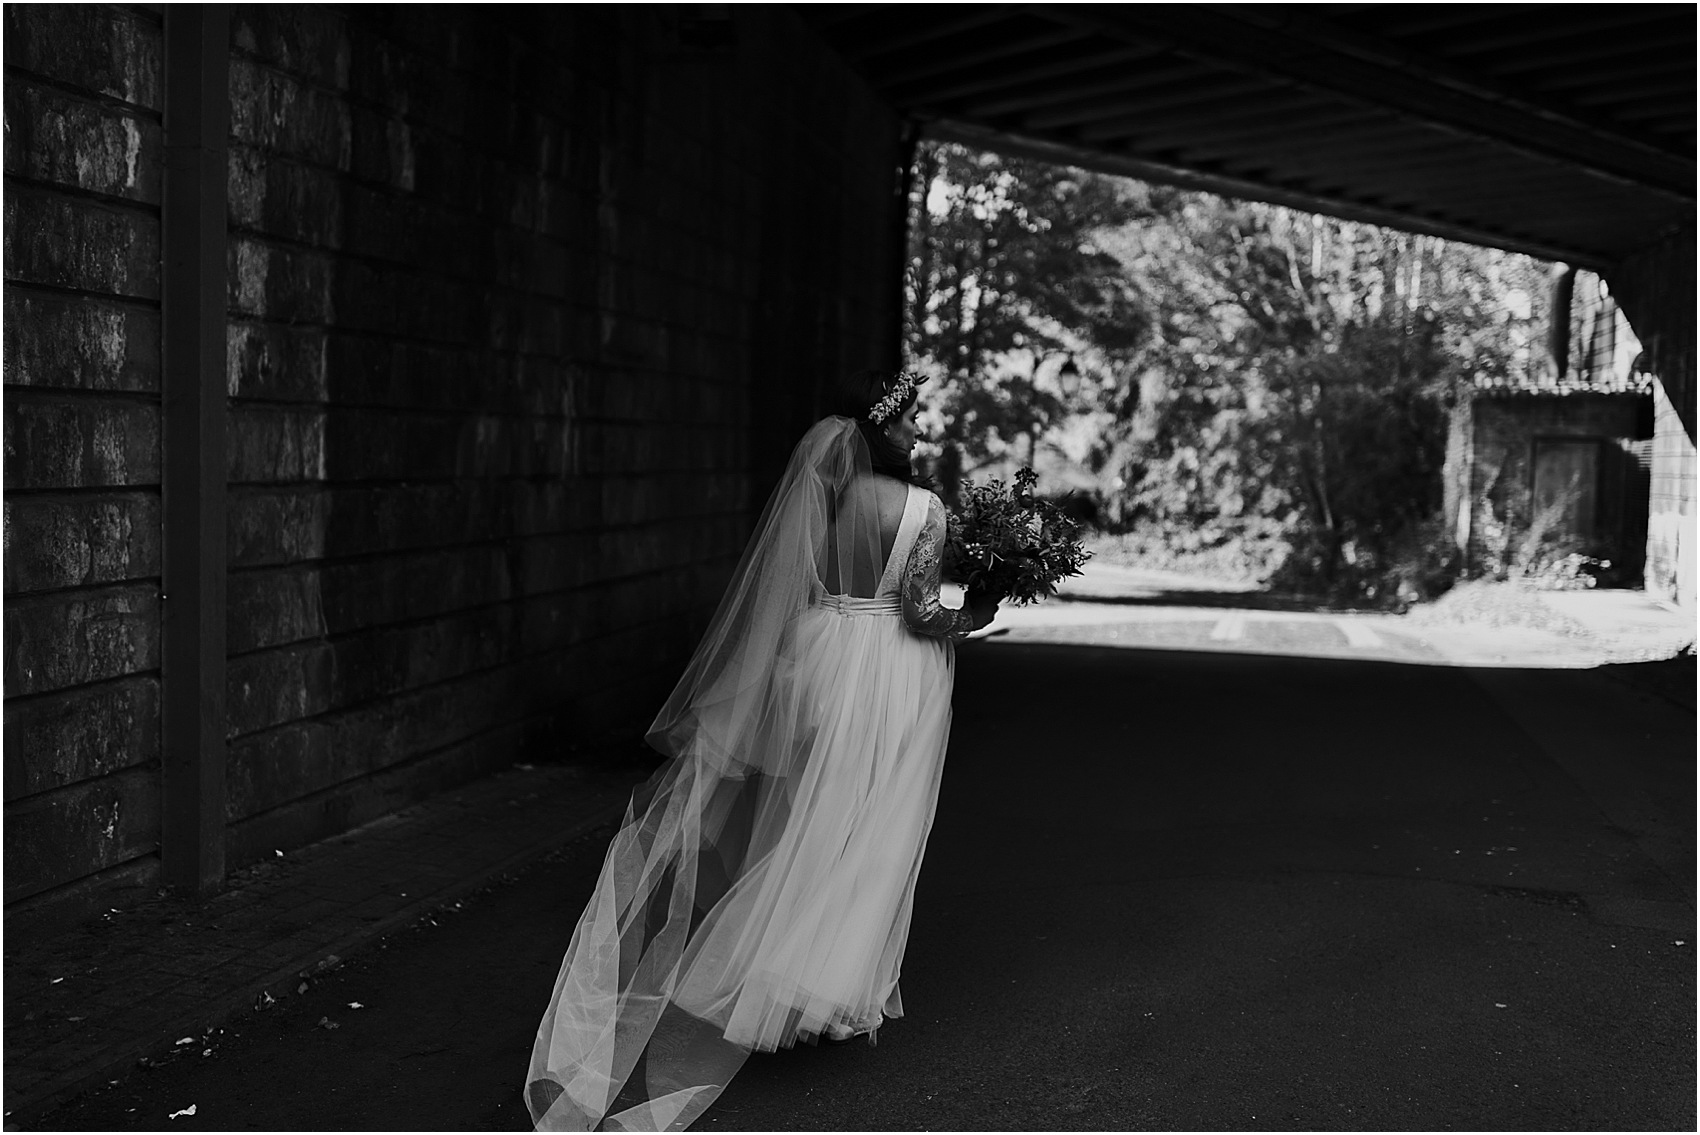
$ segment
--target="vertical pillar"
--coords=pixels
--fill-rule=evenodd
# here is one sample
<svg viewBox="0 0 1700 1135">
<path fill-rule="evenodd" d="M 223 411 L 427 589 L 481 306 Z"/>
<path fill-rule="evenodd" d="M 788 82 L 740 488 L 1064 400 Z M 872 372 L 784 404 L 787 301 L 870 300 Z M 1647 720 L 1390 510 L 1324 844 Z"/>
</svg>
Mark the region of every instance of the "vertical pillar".
<svg viewBox="0 0 1700 1135">
<path fill-rule="evenodd" d="M 1569 370 L 1570 360 L 1571 309 L 1576 275 L 1576 268 L 1563 264 L 1553 266 L 1550 280 L 1549 317 L 1547 332 L 1547 352 L 1557 381 L 1563 382 Z"/>
<path fill-rule="evenodd" d="M 900 124 L 897 142 L 898 167 L 893 190 L 893 214 L 888 219 L 891 234 L 889 254 L 893 270 L 886 283 L 894 291 L 889 317 L 894 322 L 888 331 L 887 366 L 893 370 L 901 369 L 904 361 L 904 324 L 907 313 L 906 280 L 909 251 L 911 212 L 910 201 L 922 172 L 918 168 L 918 150 L 921 132 L 919 123 L 907 118 Z M 924 201 L 927 186 L 920 186 Z M 924 204 L 921 213 L 925 215 Z"/>
<path fill-rule="evenodd" d="M 163 461 L 162 791 L 161 836 L 162 877 L 166 885 L 198 894 L 217 889 L 224 875 L 226 616 L 226 230 L 229 16 L 225 5 L 174 4 L 165 6 L 165 169 L 162 222 Z"/>
<path fill-rule="evenodd" d="M 1644 348 L 1639 367 L 1657 377 L 1648 539 L 1645 574 L 1648 591 L 1673 600 L 1691 617 L 1696 609 L 1696 293 L 1695 230 L 1691 224 L 1666 232 L 1659 241 L 1626 258 L 1604 273 L 1611 292 Z"/>
</svg>

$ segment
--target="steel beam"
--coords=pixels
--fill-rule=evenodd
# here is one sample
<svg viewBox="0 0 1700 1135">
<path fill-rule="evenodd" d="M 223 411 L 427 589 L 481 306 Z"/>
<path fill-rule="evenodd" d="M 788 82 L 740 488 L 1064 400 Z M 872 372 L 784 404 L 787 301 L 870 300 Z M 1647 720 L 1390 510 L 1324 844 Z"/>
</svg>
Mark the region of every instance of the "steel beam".
<svg viewBox="0 0 1700 1135">
<path fill-rule="evenodd" d="M 1159 45 L 1211 64 L 1336 94 L 1463 136 L 1489 140 L 1498 145 L 1686 202 L 1695 201 L 1695 161 L 1502 90 L 1483 79 L 1464 75 L 1437 61 L 1422 59 L 1392 45 L 1350 33 L 1277 6 L 1224 9 L 1189 5 L 1058 6 L 1047 10 L 1054 18 L 1146 45 Z"/>
<path fill-rule="evenodd" d="M 1610 262 L 1610 255 L 1601 250 L 1566 245 L 1516 234 L 1488 226 L 1478 227 L 1418 216 L 1407 210 L 1353 201 L 1341 195 L 1277 185 L 1240 176 L 1197 169 L 1109 151 L 1034 138 L 955 121 L 938 120 L 925 124 L 925 137 L 1038 160 L 1079 167 L 1243 199 L 1257 200 L 1469 243 L 1522 252 L 1541 258 L 1597 269 Z"/>
</svg>

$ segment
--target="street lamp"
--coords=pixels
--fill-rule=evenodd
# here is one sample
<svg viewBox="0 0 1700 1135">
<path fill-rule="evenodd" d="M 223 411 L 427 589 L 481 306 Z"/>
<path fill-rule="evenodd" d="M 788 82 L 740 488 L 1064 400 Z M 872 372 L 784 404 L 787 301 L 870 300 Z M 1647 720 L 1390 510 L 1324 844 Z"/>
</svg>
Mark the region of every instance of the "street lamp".
<svg viewBox="0 0 1700 1135">
<path fill-rule="evenodd" d="M 1057 380 L 1062 393 L 1066 401 L 1072 402 L 1079 391 L 1082 375 L 1071 353 L 1066 359 L 1057 373 Z"/>
</svg>

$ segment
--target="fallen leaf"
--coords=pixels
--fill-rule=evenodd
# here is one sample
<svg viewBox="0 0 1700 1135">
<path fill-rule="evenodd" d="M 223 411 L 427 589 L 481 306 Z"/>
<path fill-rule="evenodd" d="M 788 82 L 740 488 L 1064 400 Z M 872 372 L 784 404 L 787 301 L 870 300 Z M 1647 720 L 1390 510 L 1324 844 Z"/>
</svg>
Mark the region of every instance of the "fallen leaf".
<svg viewBox="0 0 1700 1135">
<path fill-rule="evenodd" d="M 184 1046 L 193 1044 L 196 1039 L 192 1036 L 186 1036 L 175 1041 L 175 1046 Z"/>
<path fill-rule="evenodd" d="M 212 1054 L 213 1050 L 210 1048 L 205 1048 L 201 1054 L 203 1058 L 208 1057 Z"/>
<path fill-rule="evenodd" d="M 328 1030 L 340 1028 L 339 1023 L 332 1021 L 327 1017 L 321 1017 L 315 1027 L 320 1027 Z"/>
<path fill-rule="evenodd" d="M 1495 1007 L 1499 1009 L 1504 1009 L 1508 1006 L 1504 1003 L 1495 1003 Z"/>
<path fill-rule="evenodd" d="M 347 1003 L 347 1007 L 351 1009 L 358 1010 L 363 1009 L 364 1005 L 356 1000 L 351 1002 Z"/>
<path fill-rule="evenodd" d="M 274 853 L 276 857 L 283 857 L 284 853 L 280 850 L 274 848 Z"/>
<path fill-rule="evenodd" d="M 64 979 L 63 977 L 51 979 L 50 984 L 56 984 L 61 983 Z"/>
<path fill-rule="evenodd" d="M 170 1114 L 167 1119 L 174 1119 L 183 1116 L 192 1116 L 196 1114 L 197 1105 L 191 1104 L 186 1108 Z"/>
<path fill-rule="evenodd" d="M 298 994 L 304 994 L 308 988 L 308 983 L 304 981 L 299 984 L 297 991 Z"/>
</svg>

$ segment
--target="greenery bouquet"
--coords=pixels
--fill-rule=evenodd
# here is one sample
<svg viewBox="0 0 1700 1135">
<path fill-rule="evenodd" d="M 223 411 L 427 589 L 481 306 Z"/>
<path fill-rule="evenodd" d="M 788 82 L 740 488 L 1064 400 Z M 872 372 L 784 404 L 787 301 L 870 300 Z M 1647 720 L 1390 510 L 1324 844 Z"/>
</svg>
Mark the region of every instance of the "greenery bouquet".
<svg viewBox="0 0 1700 1135">
<path fill-rule="evenodd" d="M 1078 573 L 1090 554 L 1078 541 L 1079 526 L 1054 503 L 1033 496 L 1037 476 L 1029 467 L 1016 472 L 1012 488 L 997 480 L 963 486 L 959 508 L 952 511 L 945 549 L 946 563 L 952 577 L 972 595 L 983 595 L 1024 605 L 1056 592 L 1057 583 Z"/>
</svg>

